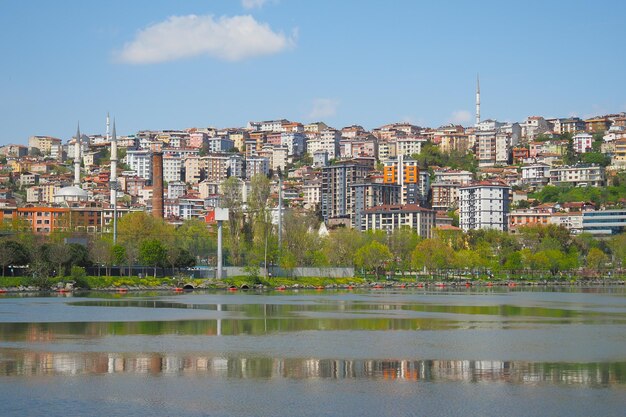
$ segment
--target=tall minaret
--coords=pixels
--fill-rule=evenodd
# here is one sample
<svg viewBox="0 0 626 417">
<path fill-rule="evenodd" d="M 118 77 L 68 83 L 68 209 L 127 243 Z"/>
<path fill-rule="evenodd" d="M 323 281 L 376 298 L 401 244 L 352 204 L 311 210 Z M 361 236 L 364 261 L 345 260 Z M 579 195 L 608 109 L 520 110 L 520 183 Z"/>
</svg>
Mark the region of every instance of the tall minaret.
<svg viewBox="0 0 626 417">
<path fill-rule="evenodd" d="M 73 185 L 80 188 L 80 176 L 81 154 L 81 138 L 80 127 L 78 123 L 76 138 L 74 157 L 74 181 Z"/>
<path fill-rule="evenodd" d="M 477 80 L 476 99 L 476 124 L 477 126 L 480 122 L 480 88 L 479 77 L 477 73 Z"/>
<path fill-rule="evenodd" d="M 109 142 L 110 142 L 110 119 L 109 114 L 107 111 L 106 124 L 106 141 Z"/>
<path fill-rule="evenodd" d="M 118 159 L 117 152 L 117 145 L 116 130 L 115 119 L 113 122 L 113 130 L 111 139 L 110 144 L 111 144 L 110 163 L 110 201 L 112 205 L 116 204 L 117 190 L 117 163 Z"/>
</svg>

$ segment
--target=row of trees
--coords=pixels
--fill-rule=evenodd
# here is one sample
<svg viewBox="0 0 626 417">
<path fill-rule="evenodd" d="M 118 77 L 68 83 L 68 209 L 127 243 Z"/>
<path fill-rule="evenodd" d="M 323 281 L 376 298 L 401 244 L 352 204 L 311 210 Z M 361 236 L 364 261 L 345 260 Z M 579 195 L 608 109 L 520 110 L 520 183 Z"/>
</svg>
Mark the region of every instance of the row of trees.
<svg viewBox="0 0 626 417">
<path fill-rule="evenodd" d="M 544 271 L 555 276 L 560 272 L 586 267 L 596 272 L 608 267 L 620 268 L 626 260 L 626 234 L 608 240 L 597 240 L 588 235 L 571 236 L 567 230 L 553 225 L 523 228 L 516 235 L 490 230 L 478 230 L 465 233 L 458 231 L 437 231 L 432 239 L 422 239 L 410 229 L 398 229 L 389 234 L 381 231 L 364 233 L 348 228 L 340 228 L 327 234 L 319 234 L 321 222 L 313 213 L 284 209 L 281 240 L 272 218 L 275 195 L 267 178 L 258 175 L 252 179 L 246 203 L 242 199 L 240 182 L 233 178 L 226 180 L 222 186 L 223 202 L 230 212 L 225 233 L 225 262 L 230 265 L 255 267 L 277 265 L 287 268 L 299 266 L 350 266 L 378 275 L 390 272 L 404 274 L 418 271 L 459 270 L 521 273 L 535 271 Z M 90 236 L 87 246 L 64 243 L 69 234 L 56 232 L 46 238 L 34 234 L 4 230 L 0 245 L 0 264 L 4 275 L 9 265 L 29 265 L 32 274 L 64 276 L 72 265 L 96 266 L 108 275 L 112 266 L 130 267 L 138 264 L 154 268 L 161 267 L 180 268 L 200 264 L 216 265 L 216 234 L 214 228 L 197 219 L 186 221 L 177 228 L 144 212 L 131 212 L 119 220 L 117 244 L 110 235 Z"/>
<path fill-rule="evenodd" d="M 118 242 L 114 244 L 112 235 L 85 235 L 68 232 L 55 232 L 48 236 L 37 235 L 27 232 L 17 225 L 1 231 L 0 248 L 0 264 L 2 268 L 2 275 L 6 276 L 10 266 L 28 266 L 31 274 L 37 277 L 65 276 L 72 266 L 91 267 L 98 267 L 98 273 L 104 272 L 109 276 L 112 265 L 126 267 L 129 274 L 133 265 L 140 265 L 152 267 L 155 274 L 158 267 L 179 268 L 194 266 L 198 262 L 208 262 L 207 256 L 215 252 L 215 238 L 204 222 L 198 219 L 189 220 L 178 227 L 170 225 L 143 212 L 132 212 L 120 219 L 118 227 Z M 81 243 L 65 243 L 67 239 L 79 237 Z"/>
</svg>

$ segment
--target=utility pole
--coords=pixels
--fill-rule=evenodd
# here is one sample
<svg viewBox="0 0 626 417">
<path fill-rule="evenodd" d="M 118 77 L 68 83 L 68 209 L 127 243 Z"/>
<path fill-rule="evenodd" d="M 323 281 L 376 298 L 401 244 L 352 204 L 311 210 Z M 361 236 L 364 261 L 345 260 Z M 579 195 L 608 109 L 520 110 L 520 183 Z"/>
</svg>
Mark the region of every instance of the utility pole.
<svg viewBox="0 0 626 417">
<path fill-rule="evenodd" d="M 278 251 L 279 255 L 282 248 L 282 192 L 282 172 L 281 170 L 278 174 L 279 178 L 279 189 L 278 191 L 279 193 L 278 198 L 279 196 L 278 205 Z"/>
<path fill-rule="evenodd" d="M 222 237 L 223 221 L 227 221 L 229 218 L 229 211 L 228 209 L 216 207 L 215 210 L 215 219 L 217 222 L 218 227 L 217 234 L 218 245 L 217 252 L 217 258 L 216 279 L 222 279 L 223 275 L 223 266 Z"/>
</svg>

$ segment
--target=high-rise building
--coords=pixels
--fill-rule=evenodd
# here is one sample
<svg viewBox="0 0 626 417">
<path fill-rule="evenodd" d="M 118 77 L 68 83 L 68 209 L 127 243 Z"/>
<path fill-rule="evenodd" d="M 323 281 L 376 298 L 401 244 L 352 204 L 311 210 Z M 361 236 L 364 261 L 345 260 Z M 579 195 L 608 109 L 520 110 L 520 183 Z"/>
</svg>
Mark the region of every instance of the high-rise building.
<svg viewBox="0 0 626 417">
<path fill-rule="evenodd" d="M 430 189 L 430 179 L 427 171 L 420 171 L 416 161 L 403 155 L 398 155 L 397 157 L 388 159 L 384 162 L 383 173 L 383 182 L 386 184 L 396 184 L 401 186 L 400 204 L 418 204 L 422 206 L 426 206 L 428 202 L 428 197 Z"/>
<path fill-rule="evenodd" d="M 510 204 L 510 194 L 511 188 L 507 185 L 499 181 L 483 181 L 473 184 L 464 186 L 460 188 L 460 227 L 465 231 L 477 229 L 494 229 L 504 231 L 508 231 L 508 216 Z"/>
<path fill-rule="evenodd" d="M 346 161 L 322 168 L 321 205 L 321 211 L 324 221 L 328 223 L 338 223 L 349 225 L 351 216 L 354 212 L 354 205 L 351 186 L 363 180 L 372 170 L 371 164 L 363 163 L 356 161 Z"/>
</svg>

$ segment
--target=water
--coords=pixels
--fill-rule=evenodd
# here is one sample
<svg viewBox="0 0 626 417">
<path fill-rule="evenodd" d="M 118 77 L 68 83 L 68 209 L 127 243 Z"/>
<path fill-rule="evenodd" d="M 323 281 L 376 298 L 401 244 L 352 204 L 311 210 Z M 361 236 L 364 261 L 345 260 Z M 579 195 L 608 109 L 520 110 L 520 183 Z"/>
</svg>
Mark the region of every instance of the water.
<svg viewBox="0 0 626 417">
<path fill-rule="evenodd" d="M 543 290 L 530 289 L 428 290 L 415 289 L 265 293 L 217 292 L 182 294 L 91 294 L 68 296 L 1 296 L 0 301 L 0 395 L 2 415 L 190 416 L 287 416 L 508 415 L 622 416 L 626 407 L 626 289 L 610 288 Z"/>
</svg>

